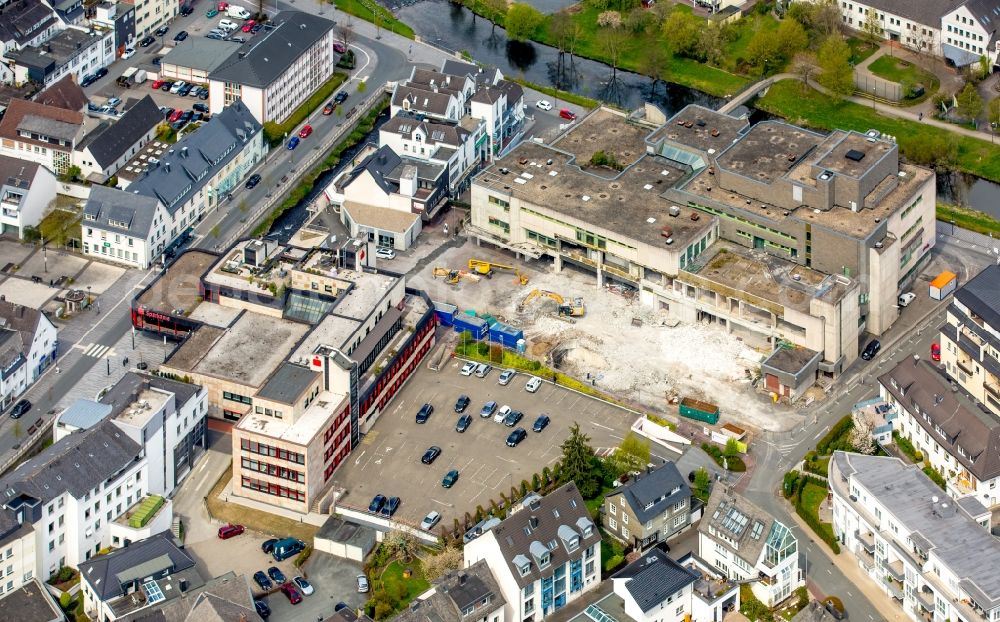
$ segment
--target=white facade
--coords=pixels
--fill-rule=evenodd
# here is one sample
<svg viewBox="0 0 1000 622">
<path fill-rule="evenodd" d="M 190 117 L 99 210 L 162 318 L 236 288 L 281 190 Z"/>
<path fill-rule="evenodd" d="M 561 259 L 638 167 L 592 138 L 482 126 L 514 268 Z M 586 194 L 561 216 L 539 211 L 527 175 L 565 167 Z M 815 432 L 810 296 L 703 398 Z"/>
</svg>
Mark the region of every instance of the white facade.
<svg viewBox="0 0 1000 622">
<path fill-rule="evenodd" d="M 993 25 L 991 21 L 985 27 L 969 9 L 967 4 L 956 8 L 943 16 L 940 35 L 941 39 L 941 52 L 945 57 L 954 61 L 956 65 L 963 66 L 978 62 L 981 56 L 986 56 L 992 66 L 997 60 L 997 49 L 991 44 Z M 992 19 L 996 15 L 987 15 Z"/>
<path fill-rule="evenodd" d="M 48 168 L 39 165 L 31 179 L 25 180 L 30 183 L 30 187 L 26 189 L 18 185 L 9 184 L 10 179 L 0 181 L 0 230 L 4 233 L 16 233 L 19 239 L 24 239 L 24 228 L 28 226 L 38 226 L 50 203 L 55 199 L 57 192 L 56 178 Z"/>
<path fill-rule="evenodd" d="M 26 47 L 41 45 L 65 27 L 54 11 L 46 5 L 50 12 L 45 15 L 33 26 L 28 39 L 20 44 L 13 38 L 5 40 L 0 39 L 0 57 L 6 59 L 9 53 L 15 52 Z M 8 66 L 7 62 L 0 62 L 0 83 L 9 84 L 14 82 L 14 69 L 13 65 Z M 44 4 L 37 0 L 31 2 Z M 8 9 L 8 16 L 13 9 Z"/>
<path fill-rule="evenodd" d="M 167 236 L 168 225 L 172 220 L 166 209 L 157 201 L 151 227 L 145 235 L 132 235 L 104 230 L 85 219 L 81 224 L 83 248 L 83 254 L 90 255 L 139 269 L 147 269 L 162 250 L 172 239 Z"/>
<path fill-rule="evenodd" d="M 37 576 L 36 561 L 38 557 L 35 534 L 29 526 L 20 530 L 15 536 L 7 540 L 0 548 L 0 568 L 4 574 L 0 579 L 0 597 L 17 589 Z"/>
<path fill-rule="evenodd" d="M 167 23 L 178 14 L 180 3 L 175 0 L 134 0 L 136 27 L 136 37 L 141 38 L 151 34 L 158 28 Z"/>
<path fill-rule="evenodd" d="M 73 150 L 73 163 L 81 169 L 81 177 L 86 178 L 93 174 L 107 180 L 118 171 L 141 150 L 149 142 L 155 137 L 157 128 L 153 125 L 148 132 L 125 151 L 116 160 L 101 168 L 88 146 L 81 150 Z M 114 126 L 107 131 L 114 131 Z"/>
<path fill-rule="evenodd" d="M 108 67 L 114 62 L 116 53 L 115 44 L 115 34 L 113 29 L 105 28 L 94 28 L 89 30 L 72 26 L 67 29 L 97 35 L 88 39 L 86 45 L 82 46 L 63 63 L 50 73 L 44 76 L 44 85 L 48 87 L 69 74 L 74 75 L 77 83 L 81 81 L 83 77 L 103 67 Z M 15 65 L 14 80 L 17 84 L 25 83 L 35 76 L 30 75 L 29 68 L 19 63 Z"/>
<path fill-rule="evenodd" d="M 10 405 L 33 384 L 45 369 L 55 360 L 58 350 L 58 342 L 57 329 L 44 313 L 17 305 L 0 301 L 0 324 L 13 335 L 9 338 L 10 345 L 21 349 L 17 358 L 9 362 L 6 368 L 0 371 L 0 407 L 5 408 Z"/>
<path fill-rule="evenodd" d="M 397 154 L 408 159 L 437 164 L 445 167 L 448 172 L 448 191 L 454 194 L 465 179 L 489 153 L 483 148 L 486 124 L 482 120 L 469 119 L 475 123 L 475 128 L 470 132 L 461 129 L 459 135 L 464 135 L 465 139 L 453 142 L 443 142 L 443 132 L 440 139 L 434 140 L 435 132 L 434 125 L 429 125 L 432 135 L 428 136 L 424 124 L 414 120 L 412 132 L 406 134 L 396 131 L 387 131 L 384 125 L 379 132 L 379 146 L 388 146 Z"/>
</svg>

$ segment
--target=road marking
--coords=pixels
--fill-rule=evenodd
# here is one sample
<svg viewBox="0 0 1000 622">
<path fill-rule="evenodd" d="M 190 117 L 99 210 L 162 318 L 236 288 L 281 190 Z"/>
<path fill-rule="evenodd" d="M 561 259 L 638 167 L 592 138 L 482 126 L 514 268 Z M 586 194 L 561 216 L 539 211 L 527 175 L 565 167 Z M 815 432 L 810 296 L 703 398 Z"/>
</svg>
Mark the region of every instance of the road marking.
<svg viewBox="0 0 1000 622">
<path fill-rule="evenodd" d="M 605 430 L 614 431 L 614 428 L 609 427 L 595 422 L 591 422 L 593 426 L 605 429 Z"/>
<path fill-rule="evenodd" d="M 832 571 L 830 569 L 826 569 L 827 573 L 831 575 L 832 577 Z"/>
<path fill-rule="evenodd" d="M 112 347 L 96 343 L 93 343 L 84 350 L 84 355 L 99 359 L 104 357 L 107 353 L 109 356 L 112 352 Z"/>
<path fill-rule="evenodd" d="M 846 591 L 846 593 L 848 596 L 853 598 L 853 596 L 850 591 Z"/>
<path fill-rule="evenodd" d="M 815 440 L 819 438 L 826 432 L 829 427 L 830 426 L 826 426 L 821 430 L 814 436 L 814 440 Z"/>
</svg>

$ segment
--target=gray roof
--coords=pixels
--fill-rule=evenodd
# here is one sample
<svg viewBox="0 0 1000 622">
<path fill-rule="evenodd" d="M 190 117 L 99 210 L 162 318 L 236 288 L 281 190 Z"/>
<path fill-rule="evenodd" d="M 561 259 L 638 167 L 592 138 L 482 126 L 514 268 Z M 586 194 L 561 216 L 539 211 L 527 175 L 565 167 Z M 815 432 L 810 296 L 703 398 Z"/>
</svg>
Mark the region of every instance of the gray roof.
<svg viewBox="0 0 1000 622">
<path fill-rule="evenodd" d="M 381 147 L 367 157 L 351 171 L 341 186 L 347 188 L 362 172 L 367 171 L 371 174 L 375 181 L 384 192 L 389 193 L 397 191 L 398 187 L 387 180 L 387 176 L 402 163 L 402 159 L 386 144 Z"/>
<path fill-rule="evenodd" d="M 910 538 L 916 542 L 915 534 L 923 537 L 924 552 L 937 557 L 959 580 L 959 586 L 975 599 L 980 606 L 987 611 L 1000 605 L 1000 573 L 996 572 L 997 562 L 1000 558 L 1000 541 L 961 509 L 956 510 L 952 499 L 948 498 L 921 470 L 921 465 L 907 464 L 895 457 L 869 456 L 838 451 L 833 455 L 837 467 L 842 475 L 861 485 L 903 525 L 905 531 L 913 532 Z"/>
<path fill-rule="evenodd" d="M 357 546 L 361 548 L 365 557 L 374 548 L 376 537 L 376 531 L 371 527 L 344 520 L 332 514 L 315 534 L 314 538 L 328 540 L 335 543 Z"/>
<path fill-rule="evenodd" d="M 247 614 L 247 620 L 254 621 L 258 619 L 254 610 L 251 588 L 247 575 L 237 575 L 231 571 L 176 597 L 142 611 L 134 618 L 130 618 L 131 622 L 239 622 L 240 614 L 250 610 L 252 614 Z"/>
<path fill-rule="evenodd" d="M 773 525 L 778 522 L 762 509 L 741 495 L 725 490 L 723 486 L 715 486 L 700 521 L 699 532 L 706 535 L 717 544 L 723 546 L 753 567 L 760 559 Z M 714 527 L 716 532 L 724 534 L 728 539 L 722 539 L 710 533 L 709 526 Z M 734 547 L 728 540 L 735 541 L 739 547 Z"/>
<path fill-rule="evenodd" d="M 627 503 L 638 520 L 643 523 L 662 513 L 668 508 L 682 500 L 690 499 L 691 493 L 689 486 L 673 462 L 668 461 L 653 471 L 637 475 L 624 485 L 609 493 L 607 497 L 620 496 L 623 502 Z"/>
<path fill-rule="evenodd" d="M 33 181 L 36 175 L 37 170 L 40 165 L 37 163 L 5 155 L 0 155 L 0 185 L 7 185 L 26 190 L 30 188 Z"/>
<path fill-rule="evenodd" d="M 79 128 L 78 124 L 70 123 L 44 116 L 32 114 L 25 114 L 16 128 L 19 130 L 35 133 L 72 142 Z"/>
<path fill-rule="evenodd" d="M 43 313 L 37 309 L 5 300 L 0 300 L 0 327 L 7 328 L 18 331 L 21 338 L 21 345 L 22 353 L 27 357 L 30 353 L 35 334 L 43 317 Z"/>
<path fill-rule="evenodd" d="M 55 13 L 40 0 L 24 0 L 17 2 L 7 2 L 0 11 L 0 41 L 14 41 L 23 46 L 36 35 L 38 31 L 43 31 L 54 23 L 57 19 Z"/>
<path fill-rule="evenodd" d="M 791 622 L 835 622 L 836 618 L 826 610 L 826 609 L 819 601 L 811 601 L 791 619 Z"/>
<path fill-rule="evenodd" d="M 654 548 L 612 576 L 612 580 L 625 579 L 625 589 L 645 614 L 662 603 L 670 596 L 696 581 L 700 575 L 676 562 L 660 550 Z"/>
<path fill-rule="evenodd" d="M 163 154 L 159 164 L 129 186 L 130 193 L 158 199 L 172 213 L 177 210 L 210 181 L 216 171 L 223 168 L 240 153 L 241 149 L 261 131 L 261 126 L 242 102 L 238 99 L 196 131 L 190 134 L 173 146 L 172 153 Z"/>
<path fill-rule="evenodd" d="M 879 378 L 880 384 L 909 412 L 914 414 L 913 419 L 941 446 L 979 480 L 984 481 L 1000 476 L 1000 421 L 990 414 L 982 411 L 976 403 L 961 391 L 952 391 L 950 383 L 935 371 L 928 362 L 918 359 L 905 359 Z"/>
<path fill-rule="evenodd" d="M 954 295 L 956 300 L 969 309 L 972 313 L 981 318 L 995 330 L 1000 330 L 1000 265 L 990 264 L 964 285 L 957 289 Z"/>
<path fill-rule="evenodd" d="M 124 595 L 123 583 L 126 588 L 129 583 L 162 571 L 168 571 L 173 574 L 195 566 L 194 560 L 174 543 L 172 534 L 167 530 L 133 543 L 128 546 L 80 563 L 79 568 L 82 577 L 101 600 L 108 600 Z"/>
<path fill-rule="evenodd" d="M 257 397 L 286 404 L 294 404 L 320 374 L 310 368 L 295 364 L 286 362 L 277 369 L 258 392 Z"/>
<path fill-rule="evenodd" d="M 116 415 L 124 410 L 138 399 L 139 395 L 144 388 L 148 387 L 172 393 L 174 394 L 177 408 L 185 404 L 203 389 L 200 385 L 182 382 L 148 374 L 142 374 L 129 371 L 99 400 L 103 404 L 109 406 Z"/>
<path fill-rule="evenodd" d="M 209 77 L 213 80 L 237 83 L 264 89 L 284 73 L 298 58 L 333 28 L 334 22 L 319 16 L 297 11 L 286 10 L 279 13 L 269 22 L 273 27 L 256 36 L 227 58 Z"/>
<path fill-rule="evenodd" d="M 1000 7 L 995 0 L 968 0 L 963 4 L 972 14 L 986 32 L 991 33 L 987 41 L 992 41 L 996 39 L 997 30 L 1000 28 L 1000 15 L 997 14 Z"/>
<path fill-rule="evenodd" d="M 506 604 L 504 597 L 485 560 L 480 560 L 468 567 L 450 572 L 435 582 L 435 592 L 426 599 L 413 601 L 409 607 L 394 618 L 392 622 L 461 622 L 464 618 L 480 619 Z M 474 607 L 473 613 L 465 615 L 461 613 L 469 607 Z"/>
<path fill-rule="evenodd" d="M 7 592 L 0 600 L 0 619 L 9 620 L 17 620 L 21 622 L 61 622 L 66 618 L 53 599 L 36 577 L 18 589 Z"/>
<path fill-rule="evenodd" d="M 27 358 L 22 351 L 22 342 L 17 331 L 5 328 L 0 328 L 0 369 L 4 369 L 8 373 L 15 369 L 10 366 L 20 358 Z"/>
<path fill-rule="evenodd" d="M 81 429 L 89 429 L 107 417 L 112 411 L 112 406 L 82 398 L 75 401 L 57 417 L 59 426 L 66 425 Z"/>
<path fill-rule="evenodd" d="M 557 567 L 570 560 L 581 556 L 586 548 L 600 541 L 600 533 L 590 520 L 589 513 L 575 484 L 570 482 L 542 497 L 534 493 L 530 494 L 520 503 L 521 507 L 480 538 L 495 538 L 513 579 L 522 588 L 550 572 L 552 567 Z M 571 552 L 558 534 L 561 525 L 569 526 L 580 538 L 579 547 Z M 533 549 L 539 551 L 538 544 L 548 551 L 551 557 L 550 566 L 539 570 L 539 559 L 532 553 Z M 526 557 L 530 563 L 529 571 L 522 576 L 514 559 L 520 555 Z M 581 525 L 590 525 L 590 535 L 585 537 Z"/>
<path fill-rule="evenodd" d="M 118 121 L 110 125 L 96 129 L 77 146 L 77 151 L 89 147 L 90 151 L 97 163 L 102 169 L 115 162 L 163 120 L 163 115 L 150 95 L 146 95 L 125 112 Z"/>
<path fill-rule="evenodd" d="M 436 92 L 429 87 L 421 85 L 410 85 L 405 83 L 397 85 L 392 97 L 392 106 L 404 107 L 404 102 L 408 102 L 406 108 L 415 111 L 425 111 L 432 114 L 446 115 L 450 104 L 456 96 L 446 91 L 440 91 Z"/>
<path fill-rule="evenodd" d="M 384 123 L 380 128 L 380 132 L 391 132 L 408 138 L 419 128 L 426 137 L 424 141 L 425 144 L 436 144 L 441 143 L 447 145 L 461 146 L 471 133 L 456 124 L 430 120 L 420 120 L 413 114 L 402 111 Z"/>
<path fill-rule="evenodd" d="M 148 238 L 159 202 L 154 198 L 135 194 L 118 189 L 94 184 L 91 189 L 91 193 L 84 208 L 83 226 L 123 234 L 142 239 Z"/>
<path fill-rule="evenodd" d="M 68 28 L 60 31 L 45 42 L 38 46 L 26 47 L 16 52 L 9 52 L 8 56 L 16 61 L 20 65 L 45 71 L 46 75 L 50 73 L 57 67 L 63 66 L 80 53 L 81 48 L 86 49 L 97 44 L 104 36 L 97 31 L 85 31 L 72 28 Z"/>
<path fill-rule="evenodd" d="M 185 41 L 175 44 L 174 48 L 163 57 L 161 63 L 203 71 L 210 73 L 227 61 L 234 52 L 240 48 L 241 44 L 231 41 L 224 41 L 195 36 L 190 36 Z"/>
<path fill-rule="evenodd" d="M 960 0 L 871 0 L 868 5 L 880 11 L 885 11 L 909 19 L 918 23 L 940 29 L 942 17 L 964 3 Z"/>
</svg>

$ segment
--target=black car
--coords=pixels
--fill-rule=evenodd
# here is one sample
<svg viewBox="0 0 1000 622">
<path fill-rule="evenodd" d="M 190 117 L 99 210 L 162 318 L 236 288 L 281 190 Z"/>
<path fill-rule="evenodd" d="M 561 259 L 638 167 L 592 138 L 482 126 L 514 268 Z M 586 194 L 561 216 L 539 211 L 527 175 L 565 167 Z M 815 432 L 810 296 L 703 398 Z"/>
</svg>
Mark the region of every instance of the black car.
<svg viewBox="0 0 1000 622">
<path fill-rule="evenodd" d="M 94 83 L 98 79 L 92 74 L 87 74 L 81 79 L 80 86 L 83 88 L 89 86 Z"/>
<path fill-rule="evenodd" d="M 370 503 L 369 507 L 369 511 L 373 513 L 378 513 L 383 507 L 386 501 L 386 497 L 381 494 L 377 494 Z"/>
<path fill-rule="evenodd" d="M 534 432 L 538 433 L 544 430 L 550 422 L 550 418 L 546 415 L 542 414 L 535 421 L 532 428 Z"/>
<path fill-rule="evenodd" d="M 349 607 L 345 602 L 341 601 L 336 604 L 334 610 L 336 612 Z"/>
<path fill-rule="evenodd" d="M 339 91 L 336 95 L 334 99 L 338 104 L 343 102 L 348 98 L 348 94 L 344 91 Z"/>
<path fill-rule="evenodd" d="M 261 618 L 266 619 L 272 614 L 270 608 L 266 602 L 262 600 L 255 600 L 254 603 L 255 608 L 258 614 Z"/>
<path fill-rule="evenodd" d="M 158 56 L 157 56 L 150 62 L 155 66 L 161 66 L 162 61 L 162 57 Z"/>
<path fill-rule="evenodd" d="M 426 423 L 433 411 L 433 406 L 428 403 L 425 403 L 417 414 L 415 419 L 417 424 L 422 424 Z"/>
<path fill-rule="evenodd" d="M 187 84 L 179 90 L 178 95 L 182 97 L 187 96 L 191 91 L 194 87 L 193 85 Z"/>
<path fill-rule="evenodd" d="M 20 418 L 22 416 L 30 410 L 32 406 L 31 402 L 26 399 L 21 399 L 15 404 L 10 413 L 10 417 L 14 419 Z"/>
<path fill-rule="evenodd" d="M 267 571 L 267 576 L 277 584 L 281 584 L 286 583 L 287 579 L 280 569 L 275 566 L 271 566 Z"/>
<path fill-rule="evenodd" d="M 190 121 L 194 116 L 194 112 L 190 110 L 184 112 L 183 113 L 180 118 L 182 120 L 186 121 Z"/>
<path fill-rule="evenodd" d="M 222 35 L 217 33 L 211 33 L 211 32 L 205 36 L 208 39 L 219 40 L 223 40 L 226 38 Z"/>
<path fill-rule="evenodd" d="M 251 189 L 258 185 L 261 180 L 261 176 L 258 174 L 254 174 L 248 179 L 245 185 L 246 189 Z M 198 106 L 199 104 L 194 105 Z"/>
<path fill-rule="evenodd" d="M 461 395 L 456 402 L 454 409 L 456 413 L 463 413 L 469 405 L 471 401 L 469 397 L 465 395 Z"/>
<path fill-rule="evenodd" d="M 456 425 L 456 432 L 462 433 L 466 431 L 469 427 L 471 425 L 472 419 L 471 415 L 467 414 L 463 414 L 459 419 Z"/>
<path fill-rule="evenodd" d="M 253 27 L 251 29 L 251 34 L 256 34 L 263 28 L 263 24 L 259 23 L 255 23 Z"/>
<path fill-rule="evenodd" d="M 173 82 L 171 81 L 166 81 L 160 86 L 161 90 L 165 92 L 169 92 L 173 86 Z"/>
<path fill-rule="evenodd" d="M 155 31 L 155 35 L 158 36 L 164 36 L 169 31 L 169 27 L 165 25 L 159 28 Z"/>
<path fill-rule="evenodd" d="M 204 113 L 208 113 L 209 111 L 208 105 L 199 102 L 192 105 L 193 110 L 198 111 Z"/>
<path fill-rule="evenodd" d="M 874 358 L 879 352 L 881 347 L 880 343 L 878 339 L 874 339 L 869 343 L 861 354 L 861 358 L 865 360 L 870 360 Z"/>
<path fill-rule="evenodd" d="M 191 15 L 194 11 L 193 7 L 189 5 L 183 5 L 180 10 L 180 14 L 184 16 Z"/>
<path fill-rule="evenodd" d="M 189 122 L 182 118 L 170 124 L 170 126 L 173 130 L 178 131 L 182 130 Z"/>
<path fill-rule="evenodd" d="M 261 550 L 266 554 L 271 553 L 275 544 L 280 540 L 273 538 L 264 541 L 261 546 Z"/>
<path fill-rule="evenodd" d="M 262 571 L 257 571 L 253 576 L 254 581 L 260 586 L 260 588 L 266 591 L 272 589 L 273 585 L 271 581 L 266 574 Z"/>
<path fill-rule="evenodd" d="M 140 46 L 144 48 L 151 46 L 155 43 L 155 38 L 152 36 L 145 36 L 140 42 Z"/>
<path fill-rule="evenodd" d="M 203 88 L 200 93 L 199 92 L 198 98 L 202 100 L 207 100 L 209 97 L 209 93 L 208 89 Z"/>
<path fill-rule="evenodd" d="M 390 517 L 394 515 L 400 504 L 400 498 L 393 496 L 395 497 L 390 497 L 382 508 L 380 512 L 382 516 Z"/>
<path fill-rule="evenodd" d="M 421 462 L 428 465 L 432 464 L 437 457 L 441 454 L 441 448 L 437 446 L 430 446 L 426 451 L 421 458 Z"/>
<path fill-rule="evenodd" d="M 503 419 L 503 424 L 508 427 L 514 427 L 523 417 L 523 413 L 517 410 L 513 410 Z"/>
<path fill-rule="evenodd" d="M 95 75 L 95 79 L 99 79 L 98 80 L 102 78 L 108 74 L 108 69 L 104 67 L 102 67 L 97 70 L 94 75 Z"/>
<path fill-rule="evenodd" d="M 188 36 L 187 32 L 182 30 L 175 35 L 174 40 L 176 42 L 181 42 L 185 40 Z"/>
<path fill-rule="evenodd" d="M 519 443 L 525 439 L 527 435 L 526 431 L 522 428 L 517 428 L 506 438 L 506 445 L 509 447 L 516 447 Z"/>
</svg>

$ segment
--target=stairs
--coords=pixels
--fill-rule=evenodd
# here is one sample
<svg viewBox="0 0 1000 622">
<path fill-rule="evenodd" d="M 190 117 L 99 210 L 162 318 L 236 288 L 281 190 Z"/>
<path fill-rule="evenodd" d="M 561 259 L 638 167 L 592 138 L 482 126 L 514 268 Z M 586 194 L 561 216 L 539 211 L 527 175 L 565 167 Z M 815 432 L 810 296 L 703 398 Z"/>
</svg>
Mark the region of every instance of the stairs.
<svg viewBox="0 0 1000 622">
<path fill-rule="evenodd" d="M 181 518 L 178 516 L 174 516 L 172 520 L 171 532 L 176 539 L 180 541 L 182 540 L 182 531 Z"/>
</svg>

